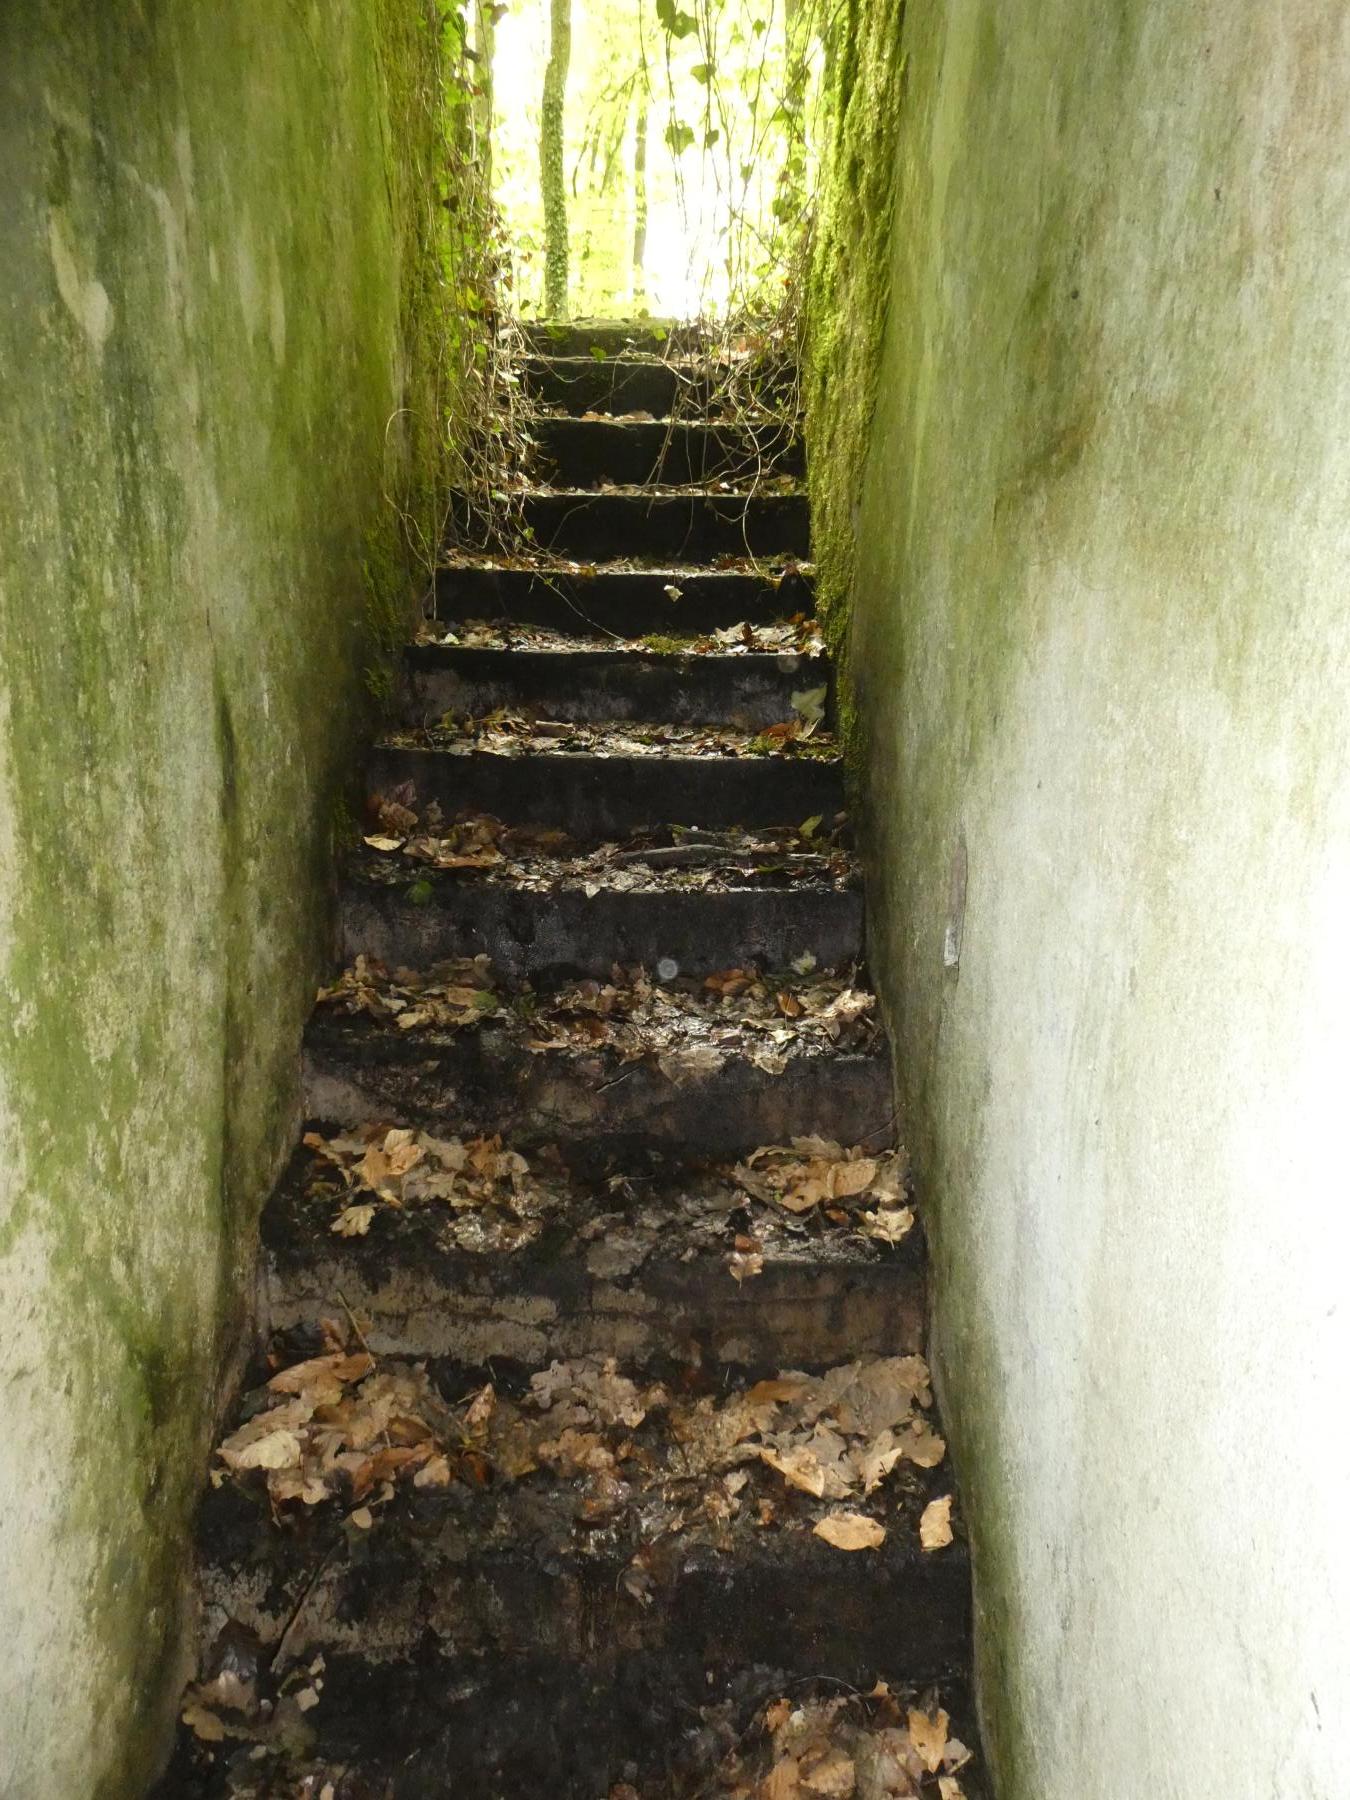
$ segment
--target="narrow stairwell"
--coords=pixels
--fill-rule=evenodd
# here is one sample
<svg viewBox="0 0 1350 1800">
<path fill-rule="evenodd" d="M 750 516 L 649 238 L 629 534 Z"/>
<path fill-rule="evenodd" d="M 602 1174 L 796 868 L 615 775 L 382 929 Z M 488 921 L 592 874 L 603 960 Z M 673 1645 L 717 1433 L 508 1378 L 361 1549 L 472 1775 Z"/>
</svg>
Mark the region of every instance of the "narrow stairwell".
<svg viewBox="0 0 1350 1800">
<path fill-rule="evenodd" d="M 373 752 L 366 838 L 341 887 L 343 967 L 321 994 L 305 1042 L 308 1131 L 263 1219 L 257 1357 L 207 1486 L 198 1526 L 199 1662 L 163 1795 L 399 1800 L 435 1795 L 631 1800 L 723 1795 L 975 1798 L 968 1554 L 927 1376 L 924 1242 L 894 1132 L 889 1054 L 862 974 L 863 918 L 830 722 L 832 684 L 812 620 L 800 444 L 776 418 L 717 418 L 718 375 L 694 334 L 657 344 L 624 326 L 539 333 L 521 375 L 541 410 L 525 511 L 531 555 L 454 554 L 437 579 L 436 616 L 405 656 L 399 724 Z"/>
</svg>

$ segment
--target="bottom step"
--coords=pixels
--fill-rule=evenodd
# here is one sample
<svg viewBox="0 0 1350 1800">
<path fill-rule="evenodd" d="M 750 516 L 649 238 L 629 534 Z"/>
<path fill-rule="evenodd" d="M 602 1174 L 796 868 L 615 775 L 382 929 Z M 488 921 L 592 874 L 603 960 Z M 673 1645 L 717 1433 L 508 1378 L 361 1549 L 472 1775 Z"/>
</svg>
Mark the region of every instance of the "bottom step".
<svg viewBox="0 0 1350 1800">
<path fill-rule="evenodd" d="M 707 1668 L 696 1657 L 628 1657 L 600 1675 L 567 1658 L 529 1657 L 510 1662 L 435 1654 L 381 1666 L 341 1653 L 288 1671 L 272 1710 L 233 1717 L 206 1704 L 220 1688 L 206 1684 L 190 1715 L 209 1733 L 214 1719 L 240 1735 L 204 1741 L 185 1727 L 156 1800 L 433 1800 L 671 1800 L 843 1796 L 856 1800 L 978 1800 L 983 1791 L 966 1747 L 975 1743 L 972 1709 L 962 1685 L 853 1694 L 761 1665 Z"/>
<path fill-rule="evenodd" d="M 835 1758 L 834 1788 L 799 1784 L 802 1794 L 959 1796 L 963 1755 L 935 1696 L 914 1707 L 891 1692 L 958 1681 L 969 1655 L 969 1564 L 922 1357 L 873 1358 L 748 1383 L 687 1367 L 655 1382 L 602 1358 L 580 1358 L 495 1382 L 370 1354 L 356 1325 L 324 1319 L 296 1363 L 274 1351 L 266 1381 L 241 1398 L 198 1519 L 201 1674 L 184 1698 L 185 1735 L 169 1794 L 332 1796 L 331 1800 L 545 1793 L 557 1800 L 646 1800 L 703 1793 L 791 1795 L 786 1758 L 807 1774 Z M 866 1697 L 846 1720 L 833 1701 L 841 1690 Z M 828 1681 L 830 1703 L 817 1712 L 804 1697 Z"/>
</svg>

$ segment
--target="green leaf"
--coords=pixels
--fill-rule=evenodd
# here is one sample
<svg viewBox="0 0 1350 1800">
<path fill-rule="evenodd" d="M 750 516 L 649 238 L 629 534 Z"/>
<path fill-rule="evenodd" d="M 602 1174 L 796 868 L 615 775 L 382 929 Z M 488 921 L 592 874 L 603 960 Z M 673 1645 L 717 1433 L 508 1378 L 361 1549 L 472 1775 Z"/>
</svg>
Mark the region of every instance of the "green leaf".
<svg viewBox="0 0 1350 1800">
<path fill-rule="evenodd" d="M 427 878 L 421 878 L 410 885 L 407 891 L 407 897 L 412 904 L 418 906 L 426 906 L 431 902 L 434 896 L 434 886 Z"/>
<path fill-rule="evenodd" d="M 705 133 L 703 143 L 703 147 L 705 151 L 712 149 L 720 139 L 721 133 L 719 129 L 714 128 Z"/>
<path fill-rule="evenodd" d="M 709 84 L 713 73 L 712 66 L 706 62 L 694 65 L 690 72 L 695 79 L 705 86 Z"/>
<path fill-rule="evenodd" d="M 672 121 L 665 133 L 665 140 L 674 154 L 678 156 L 695 143 L 695 134 L 691 127 L 679 121 Z"/>
</svg>

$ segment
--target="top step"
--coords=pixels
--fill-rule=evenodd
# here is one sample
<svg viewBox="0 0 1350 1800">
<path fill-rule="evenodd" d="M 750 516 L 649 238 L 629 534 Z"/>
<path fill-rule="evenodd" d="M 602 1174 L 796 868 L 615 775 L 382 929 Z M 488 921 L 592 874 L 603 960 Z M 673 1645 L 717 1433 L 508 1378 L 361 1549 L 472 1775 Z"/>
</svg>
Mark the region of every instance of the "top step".
<svg viewBox="0 0 1350 1800">
<path fill-rule="evenodd" d="M 648 318 L 635 320 L 589 319 L 565 321 L 532 321 L 521 325 L 528 348 L 536 355 L 555 357 L 580 357 L 596 355 L 644 354 L 648 355 L 697 354 L 709 344 L 708 334 L 700 326 L 671 319 Z"/>
</svg>

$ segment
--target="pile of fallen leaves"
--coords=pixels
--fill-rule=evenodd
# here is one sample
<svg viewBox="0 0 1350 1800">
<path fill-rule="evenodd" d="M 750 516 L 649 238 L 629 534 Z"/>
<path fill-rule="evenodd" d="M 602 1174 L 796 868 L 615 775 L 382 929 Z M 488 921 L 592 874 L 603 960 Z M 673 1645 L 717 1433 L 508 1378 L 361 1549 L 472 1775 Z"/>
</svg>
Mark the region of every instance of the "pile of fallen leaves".
<svg viewBox="0 0 1350 1800">
<path fill-rule="evenodd" d="M 715 1073 L 730 1053 L 740 1053 L 768 1073 L 782 1073 L 791 1055 L 815 1044 L 854 1050 L 865 1049 L 876 1038 L 875 995 L 856 986 L 850 972 L 764 974 L 753 968 L 737 968 L 661 984 L 642 969 L 615 970 L 611 982 L 588 980 L 574 983 L 542 999 L 532 1015 L 528 1048 L 536 1051 L 605 1046 L 617 1051 L 621 1063 L 650 1058 L 675 1083 Z"/>
<path fill-rule="evenodd" d="M 778 656 L 816 655 L 823 651 L 823 638 L 818 622 L 800 613 L 786 620 L 761 623 L 745 620 L 701 634 L 672 637 L 660 632 L 627 639 L 613 633 L 599 635 L 571 633 L 544 626 L 519 623 L 508 618 L 494 620 L 472 619 L 449 625 L 427 622 L 418 630 L 418 643 L 468 649 L 540 651 L 559 654 L 600 650 L 666 653 L 680 655 L 736 655 L 766 654 Z M 674 584 L 673 604 L 681 597 L 681 590 Z"/>
<path fill-rule="evenodd" d="M 503 1396 L 490 1382 L 453 1408 L 443 1403 L 421 1365 L 377 1364 L 363 1348 L 352 1353 L 332 1333 L 330 1351 L 278 1372 L 252 1400 L 252 1414 L 218 1448 L 224 1469 L 239 1477 L 258 1472 L 275 1507 L 337 1500 L 352 1508 L 352 1524 L 368 1530 L 402 1483 L 419 1488 L 511 1483 L 536 1474 L 570 1486 L 573 1519 L 588 1527 L 638 1525 L 642 1541 L 624 1583 L 640 1602 L 650 1597 L 656 1540 L 696 1528 L 718 1541 L 738 1519 L 754 1530 L 790 1521 L 794 1494 L 825 1503 L 808 1514 L 814 1534 L 841 1551 L 879 1548 L 900 1516 L 885 1488 L 899 1465 L 931 1471 L 943 1461 L 946 1446 L 927 1417 L 932 1398 L 928 1368 L 918 1355 L 872 1359 L 838 1366 L 818 1376 L 790 1371 L 741 1391 L 690 1398 L 622 1374 L 613 1359 L 581 1358 L 536 1372 L 519 1397 Z M 922 1548 L 938 1550 L 952 1541 L 950 1496 L 940 1496 L 925 1507 L 918 1527 Z"/>
<path fill-rule="evenodd" d="M 935 1692 L 909 1699 L 892 1694 L 886 1683 L 880 1681 L 868 1695 L 773 1699 L 763 1710 L 741 1746 L 721 1767 L 717 1791 L 728 1800 L 920 1800 L 965 1800 L 959 1775 L 972 1761 L 972 1752 L 950 1732 L 950 1720 Z M 609 1800 L 638 1800 L 634 1790 L 615 1789 Z"/>
<path fill-rule="evenodd" d="M 372 829 L 362 838 L 367 848 L 435 869 L 497 874 L 517 886 L 538 888 L 577 884 L 593 895 L 603 887 L 618 892 L 656 884 L 706 886 L 733 876 L 848 880 L 854 873 L 851 859 L 836 841 L 837 829 L 815 815 L 798 826 L 708 831 L 677 827 L 583 850 L 563 831 L 541 826 L 506 826 L 493 815 L 465 811 L 448 822 L 435 800 L 419 808 L 412 784 L 404 784 L 388 796 L 373 794 L 367 808 Z"/>
<path fill-rule="evenodd" d="M 402 1210 L 431 1203 L 441 1209 L 448 1239 L 458 1248 L 475 1251 L 515 1251 L 537 1239 L 548 1217 L 567 1204 L 568 1182 L 553 1169 L 544 1177 L 520 1153 L 503 1147 L 500 1137 L 440 1138 L 426 1131 L 381 1125 L 331 1136 L 309 1131 L 302 1142 L 313 1152 L 315 1171 L 306 1191 L 333 1200 L 337 1207 L 329 1229 L 345 1237 L 366 1236 L 378 1209 Z"/>
<path fill-rule="evenodd" d="M 400 967 L 392 970 L 379 960 L 361 955 L 330 985 L 318 990 L 317 1003 L 350 1013 L 364 1013 L 378 1020 L 393 1022 L 401 1031 L 427 1027 L 443 1030 L 474 1029 L 490 1018 L 500 1017 L 504 1010 L 489 958 L 483 956 L 442 960 L 424 972 Z"/>
<path fill-rule="evenodd" d="M 623 1063 L 651 1060 L 675 1084 L 714 1074 L 730 1054 L 742 1054 L 768 1074 L 782 1073 L 792 1055 L 827 1045 L 850 1051 L 866 1050 L 878 1036 L 874 994 L 855 985 L 852 971 L 815 971 L 813 958 L 804 956 L 793 970 L 771 974 L 747 967 L 661 983 L 643 968 L 614 968 L 610 982 L 588 979 L 545 992 L 524 983 L 508 994 L 500 990 L 487 957 L 449 959 L 424 972 L 389 967 L 363 954 L 317 997 L 320 1005 L 395 1023 L 399 1030 L 465 1030 L 490 1020 L 514 1020 L 524 1034 L 524 1048 L 534 1053 L 607 1048 Z"/>
<path fill-rule="evenodd" d="M 477 750 L 511 756 L 562 751 L 604 757 L 716 756 L 733 758 L 787 755 L 826 760 L 838 759 L 836 739 L 820 729 L 826 692 L 822 686 L 792 698 L 801 705 L 797 717 L 754 734 L 726 726 L 562 721 L 534 718 L 501 707 L 486 715 L 447 714 L 437 725 L 391 734 L 390 743 L 468 753 Z"/>
<path fill-rule="evenodd" d="M 834 1223 L 852 1225 L 866 1237 L 891 1245 L 899 1243 L 913 1227 L 915 1215 L 905 1199 L 906 1162 L 903 1150 L 887 1150 L 871 1153 L 816 1136 L 793 1138 L 791 1145 L 760 1147 L 730 1171 L 737 1186 L 757 1201 L 796 1216 L 819 1214 Z"/>
<path fill-rule="evenodd" d="M 303 1141 L 310 1154 L 301 1181 L 306 1198 L 327 1211 L 327 1229 L 343 1237 L 365 1237 L 377 1218 L 432 1214 L 437 1236 L 446 1247 L 478 1254 L 515 1252 L 538 1240 L 547 1223 L 569 1213 L 578 1242 L 596 1244 L 591 1266 L 610 1253 L 612 1269 L 632 1270 L 662 1248 L 668 1256 L 730 1251 L 729 1269 L 739 1281 L 763 1272 L 765 1253 L 791 1256 L 819 1232 L 853 1234 L 888 1248 L 901 1243 L 915 1225 L 913 1210 L 904 1202 L 905 1154 L 897 1150 L 871 1152 L 815 1137 L 755 1150 L 740 1163 L 682 1172 L 653 1187 L 650 1171 L 623 1168 L 607 1175 L 602 1196 L 574 1185 L 557 1146 L 532 1147 L 529 1158 L 503 1144 L 500 1137 L 446 1138 L 412 1128 L 373 1122 L 347 1131 L 309 1131 Z"/>
</svg>

